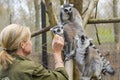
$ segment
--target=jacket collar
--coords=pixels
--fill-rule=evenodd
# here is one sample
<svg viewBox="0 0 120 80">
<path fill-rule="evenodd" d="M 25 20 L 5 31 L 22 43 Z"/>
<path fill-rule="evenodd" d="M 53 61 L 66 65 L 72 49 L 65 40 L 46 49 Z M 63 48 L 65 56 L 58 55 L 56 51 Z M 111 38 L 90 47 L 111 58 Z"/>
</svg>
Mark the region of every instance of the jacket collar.
<svg viewBox="0 0 120 80">
<path fill-rule="evenodd" d="M 19 55 L 15 53 L 14 54 L 13 52 L 12 57 L 19 60 L 31 60 L 26 57 Z"/>
</svg>

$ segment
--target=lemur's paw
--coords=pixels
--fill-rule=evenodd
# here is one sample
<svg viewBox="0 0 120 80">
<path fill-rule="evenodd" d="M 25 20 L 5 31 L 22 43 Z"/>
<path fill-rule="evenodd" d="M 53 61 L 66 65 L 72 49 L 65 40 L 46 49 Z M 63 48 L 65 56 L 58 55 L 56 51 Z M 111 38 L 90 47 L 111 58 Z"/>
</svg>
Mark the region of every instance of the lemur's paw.
<svg viewBox="0 0 120 80">
<path fill-rule="evenodd" d="M 70 57 L 66 57 L 65 60 L 65 61 L 69 61 L 70 59 Z"/>
<path fill-rule="evenodd" d="M 69 56 L 69 55 L 65 57 L 65 61 L 68 61 L 73 58 L 73 56 Z"/>
</svg>

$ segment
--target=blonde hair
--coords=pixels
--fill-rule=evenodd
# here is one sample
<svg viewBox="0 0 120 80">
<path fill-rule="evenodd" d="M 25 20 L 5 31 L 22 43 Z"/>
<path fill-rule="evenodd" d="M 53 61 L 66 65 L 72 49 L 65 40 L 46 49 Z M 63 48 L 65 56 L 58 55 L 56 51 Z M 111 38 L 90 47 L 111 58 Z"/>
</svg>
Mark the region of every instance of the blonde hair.
<svg viewBox="0 0 120 80">
<path fill-rule="evenodd" d="M 25 27 L 20 25 L 14 24 L 10 24 L 12 25 L 9 25 L 2 30 L 0 36 L 1 45 L 3 49 L 0 53 L 0 66 L 1 64 L 2 68 L 7 69 L 9 64 L 13 64 L 12 63 L 14 59 L 13 58 L 8 51 L 13 51 L 18 49 L 19 47 L 20 42 L 23 41 L 27 41 L 30 36 L 31 36 L 30 29 L 27 27 Z"/>
</svg>

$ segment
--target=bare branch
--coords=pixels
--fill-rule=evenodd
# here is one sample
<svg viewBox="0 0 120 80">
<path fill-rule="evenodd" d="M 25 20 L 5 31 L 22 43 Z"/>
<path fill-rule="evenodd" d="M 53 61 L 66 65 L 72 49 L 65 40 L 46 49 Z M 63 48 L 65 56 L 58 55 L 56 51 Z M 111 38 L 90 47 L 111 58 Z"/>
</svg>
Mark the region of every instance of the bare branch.
<svg viewBox="0 0 120 80">
<path fill-rule="evenodd" d="M 49 26 L 50 27 L 46 27 L 41 30 L 36 31 L 32 33 L 31 37 L 34 37 L 42 33 L 46 32 L 50 30 L 50 28 L 53 28 Z"/>
<path fill-rule="evenodd" d="M 83 25 L 85 29 L 87 22 L 88 24 L 88 20 L 92 13 L 95 7 L 98 2 L 98 0 L 91 0 L 90 4 L 87 11 L 85 16 L 83 20 Z"/>
<path fill-rule="evenodd" d="M 120 18 L 111 18 L 109 19 L 90 19 L 88 20 L 88 24 L 95 24 L 108 23 L 116 23 L 120 22 Z M 49 26 L 50 27 L 46 27 L 41 30 L 36 31 L 33 33 L 32 33 L 31 37 L 34 37 L 42 33 L 46 32 L 50 30 L 50 28 L 53 28 Z"/>
</svg>

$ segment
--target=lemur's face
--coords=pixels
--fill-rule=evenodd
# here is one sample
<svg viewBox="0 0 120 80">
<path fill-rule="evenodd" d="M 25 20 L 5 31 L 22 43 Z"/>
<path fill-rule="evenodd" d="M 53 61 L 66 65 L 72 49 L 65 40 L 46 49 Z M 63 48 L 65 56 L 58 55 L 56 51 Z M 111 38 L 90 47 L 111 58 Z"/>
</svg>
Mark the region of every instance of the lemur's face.
<svg viewBox="0 0 120 80">
<path fill-rule="evenodd" d="M 82 48 L 86 48 L 90 45 L 90 41 L 93 40 L 84 35 L 78 35 L 77 38 L 76 37 L 78 47 Z"/>
<path fill-rule="evenodd" d="M 63 35 L 63 25 L 59 24 L 60 25 L 57 25 L 50 29 L 54 34 Z"/>
<path fill-rule="evenodd" d="M 87 37 L 83 35 L 79 36 L 81 35 L 77 36 L 79 37 L 79 43 L 83 45 L 86 43 L 87 43 Z"/>
<path fill-rule="evenodd" d="M 67 19 L 65 20 L 69 19 L 72 15 L 73 4 L 65 4 L 61 6 L 61 10 L 63 18 Z"/>
</svg>

